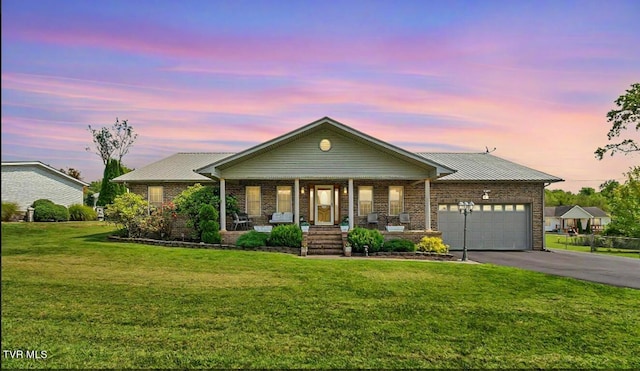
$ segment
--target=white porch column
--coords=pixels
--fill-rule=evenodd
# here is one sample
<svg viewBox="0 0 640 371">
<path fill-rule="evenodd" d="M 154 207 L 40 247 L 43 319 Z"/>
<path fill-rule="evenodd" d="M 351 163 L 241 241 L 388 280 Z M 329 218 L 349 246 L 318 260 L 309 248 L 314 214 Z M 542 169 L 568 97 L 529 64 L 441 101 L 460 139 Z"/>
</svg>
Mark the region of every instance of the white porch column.
<svg viewBox="0 0 640 371">
<path fill-rule="evenodd" d="M 348 180 L 348 204 L 349 212 L 348 210 L 349 224 L 349 228 L 350 230 L 354 228 L 354 186 L 353 179 L 351 178 L 349 179 Z"/>
<path fill-rule="evenodd" d="M 294 179 L 294 221 L 296 225 L 300 225 L 300 185 L 299 178 Z"/>
<path fill-rule="evenodd" d="M 225 187 L 226 183 L 224 178 L 220 178 L 220 230 L 222 231 L 226 231 L 226 191 Z"/>
<path fill-rule="evenodd" d="M 431 211 L 430 190 L 430 180 L 426 178 L 425 183 L 425 229 L 427 230 L 431 230 Z"/>
</svg>

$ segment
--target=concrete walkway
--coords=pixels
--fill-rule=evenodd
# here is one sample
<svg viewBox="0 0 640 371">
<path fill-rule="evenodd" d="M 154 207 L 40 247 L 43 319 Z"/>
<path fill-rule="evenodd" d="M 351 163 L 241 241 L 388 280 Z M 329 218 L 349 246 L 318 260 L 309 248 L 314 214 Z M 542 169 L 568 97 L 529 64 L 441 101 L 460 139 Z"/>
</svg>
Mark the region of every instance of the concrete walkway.
<svg viewBox="0 0 640 371">
<path fill-rule="evenodd" d="M 551 274 L 617 286 L 640 289 L 640 259 L 581 252 L 577 252 L 553 249 L 548 251 L 468 251 L 468 259 L 472 261 L 514 267 Z M 462 257 L 462 252 L 454 251 L 450 253 L 458 257 Z"/>
</svg>

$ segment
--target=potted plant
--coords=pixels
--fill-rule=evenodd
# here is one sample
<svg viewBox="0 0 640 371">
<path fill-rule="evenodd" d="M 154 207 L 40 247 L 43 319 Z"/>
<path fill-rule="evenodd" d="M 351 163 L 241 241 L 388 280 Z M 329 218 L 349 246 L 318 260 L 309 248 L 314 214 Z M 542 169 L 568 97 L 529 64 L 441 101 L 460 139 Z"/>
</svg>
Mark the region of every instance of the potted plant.
<svg viewBox="0 0 640 371">
<path fill-rule="evenodd" d="M 351 257 L 352 249 L 352 248 L 349 242 L 346 242 L 344 246 L 344 255 L 347 257 Z"/>
<path fill-rule="evenodd" d="M 305 233 L 309 232 L 310 224 L 308 222 L 304 221 L 303 220 L 300 224 L 300 227 L 303 233 Z"/>
<path fill-rule="evenodd" d="M 340 224 L 341 232 L 348 232 L 349 230 L 349 220 L 348 216 L 344 216 Z"/>
</svg>

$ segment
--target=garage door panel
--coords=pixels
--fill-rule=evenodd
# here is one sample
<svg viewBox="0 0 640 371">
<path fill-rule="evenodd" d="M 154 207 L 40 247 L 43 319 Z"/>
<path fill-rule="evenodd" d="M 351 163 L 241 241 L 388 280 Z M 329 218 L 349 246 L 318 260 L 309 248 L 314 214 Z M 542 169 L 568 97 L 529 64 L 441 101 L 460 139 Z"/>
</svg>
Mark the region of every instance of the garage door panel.
<svg viewBox="0 0 640 371">
<path fill-rule="evenodd" d="M 486 205 L 477 205 L 473 212 L 467 216 L 467 249 L 472 250 L 526 250 L 531 248 L 530 217 L 530 206 L 523 204 L 500 204 Z M 463 243 L 464 216 L 458 212 L 456 205 L 440 205 L 438 215 L 438 227 L 443 235 L 443 241 L 450 246 L 450 250 L 462 250 Z"/>
</svg>

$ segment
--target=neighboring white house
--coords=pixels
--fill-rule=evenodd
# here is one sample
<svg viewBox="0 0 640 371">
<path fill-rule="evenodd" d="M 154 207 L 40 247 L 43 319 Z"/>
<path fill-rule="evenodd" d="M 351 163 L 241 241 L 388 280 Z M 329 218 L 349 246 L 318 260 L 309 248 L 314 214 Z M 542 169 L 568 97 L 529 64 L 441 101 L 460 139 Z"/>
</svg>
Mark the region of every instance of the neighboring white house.
<svg viewBox="0 0 640 371">
<path fill-rule="evenodd" d="M 73 204 L 83 204 L 83 187 L 90 185 L 38 161 L 10 161 L 2 162 L 1 191 L 2 202 L 13 202 L 17 203 L 21 212 L 25 212 L 32 203 L 39 199 L 48 199 L 55 203 L 68 207 Z"/>
<path fill-rule="evenodd" d="M 580 221 L 582 228 L 586 228 L 588 222 L 593 231 L 601 231 L 605 226 L 611 222 L 611 217 L 598 207 L 583 207 L 576 205 L 574 206 L 545 207 L 545 231 L 559 231 L 564 232 L 572 228 L 578 228 L 578 221 Z"/>
</svg>

